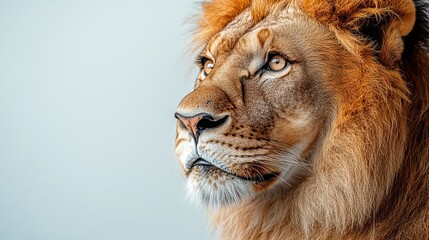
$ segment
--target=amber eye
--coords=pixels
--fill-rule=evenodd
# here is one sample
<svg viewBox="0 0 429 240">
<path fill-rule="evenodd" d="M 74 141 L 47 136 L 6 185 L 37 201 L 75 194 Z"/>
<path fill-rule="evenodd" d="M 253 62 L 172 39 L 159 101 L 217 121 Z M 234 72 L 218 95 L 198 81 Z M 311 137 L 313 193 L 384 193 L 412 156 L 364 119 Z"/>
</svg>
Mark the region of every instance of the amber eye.
<svg viewBox="0 0 429 240">
<path fill-rule="evenodd" d="M 207 76 L 212 70 L 214 66 L 214 64 L 212 60 L 206 60 L 204 63 L 203 70 L 205 75 Z"/>
<path fill-rule="evenodd" d="M 288 64 L 287 60 L 281 56 L 279 55 L 274 55 L 269 59 L 268 64 L 268 70 L 275 71 L 280 71 L 284 69 Z"/>
</svg>

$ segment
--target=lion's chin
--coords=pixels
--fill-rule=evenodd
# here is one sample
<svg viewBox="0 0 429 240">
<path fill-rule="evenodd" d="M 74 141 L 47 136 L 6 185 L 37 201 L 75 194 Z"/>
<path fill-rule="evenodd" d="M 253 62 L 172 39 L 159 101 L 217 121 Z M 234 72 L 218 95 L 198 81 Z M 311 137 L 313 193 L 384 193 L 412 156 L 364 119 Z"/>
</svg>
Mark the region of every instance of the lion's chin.
<svg viewBox="0 0 429 240">
<path fill-rule="evenodd" d="M 203 165 L 201 166 L 195 166 L 188 176 L 187 185 L 188 198 L 198 205 L 204 204 L 213 208 L 217 208 L 229 205 L 237 204 L 247 199 L 255 198 L 260 193 L 268 189 L 277 182 L 278 174 L 268 174 L 263 176 L 253 177 L 242 177 L 232 173 L 223 170 L 213 165 Z"/>
</svg>

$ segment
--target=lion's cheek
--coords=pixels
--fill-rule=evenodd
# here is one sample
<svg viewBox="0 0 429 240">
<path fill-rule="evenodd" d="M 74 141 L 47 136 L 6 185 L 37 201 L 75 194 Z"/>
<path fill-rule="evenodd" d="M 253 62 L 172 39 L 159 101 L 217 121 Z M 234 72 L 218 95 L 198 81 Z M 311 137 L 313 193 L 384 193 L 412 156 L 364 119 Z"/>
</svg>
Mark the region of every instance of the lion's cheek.
<svg viewBox="0 0 429 240">
<path fill-rule="evenodd" d="M 279 114 L 281 118 L 277 120 L 274 127 L 275 131 L 272 131 L 270 135 L 270 139 L 275 139 L 288 144 L 290 146 L 294 146 L 302 144 L 304 142 L 310 141 L 316 136 L 320 126 L 322 125 L 323 119 L 312 115 L 311 113 L 304 111 L 299 111 L 299 113 L 295 113 Z"/>
</svg>

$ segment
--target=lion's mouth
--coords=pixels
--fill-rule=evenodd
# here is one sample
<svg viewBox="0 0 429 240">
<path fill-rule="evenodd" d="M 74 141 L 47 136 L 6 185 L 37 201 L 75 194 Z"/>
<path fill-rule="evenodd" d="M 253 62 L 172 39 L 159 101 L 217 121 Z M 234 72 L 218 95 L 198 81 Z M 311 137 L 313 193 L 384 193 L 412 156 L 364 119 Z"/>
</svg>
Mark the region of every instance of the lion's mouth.
<svg viewBox="0 0 429 240">
<path fill-rule="evenodd" d="M 228 170 L 217 166 L 204 159 L 200 158 L 199 158 L 192 164 L 191 168 L 198 167 L 202 169 L 203 170 L 216 169 L 226 174 L 231 175 L 245 181 L 263 182 L 271 180 L 279 176 L 280 173 L 273 173 L 259 174 L 256 176 L 247 176 L 239 175 Z"/>
<path fill-rule="evenodd" d="M 201 158 L 199 158 L 193 163 L 192 167 L 197 166 L 214 166 L 214 165 L 207 161 Z"/>
</svg>

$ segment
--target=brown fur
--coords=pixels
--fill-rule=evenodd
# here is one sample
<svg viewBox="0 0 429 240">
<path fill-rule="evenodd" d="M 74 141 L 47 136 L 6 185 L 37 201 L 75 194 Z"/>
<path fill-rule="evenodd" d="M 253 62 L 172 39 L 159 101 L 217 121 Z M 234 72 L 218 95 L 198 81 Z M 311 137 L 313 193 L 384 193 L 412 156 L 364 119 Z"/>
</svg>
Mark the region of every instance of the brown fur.
<svg viewBox="0 0 429 240">
<path fill-rule="evenodd" d="M 181 102 L 177 111 L 182 114 L 208 112 L 216 116 L 228 115 L 230 120 L 223 126 L 200 140 L 201 151 L 214 158 L 214 165 L 224 166 L 223 170 L 245 178 L 283 171 L 275 155 L 304 139 L 308 140 L 297 161 L 304 170 L 283 184 L 280 177 L 252 184 L 254 194 L 221 206 L 217 206 L 212 210 L 213 220 L 225 239 L 429 239 L 429 74 L 427 6 L 420 1 L 396 0 L 333 0 L 276 1 L 272 0 L 214 0 L 203 4 L 203 14 L 195 41 L 206 43 L 208 49 L 202 54 L 214 54 L 215 66 L 209 76 L 197 80 L 196 89 Z M 242 65 L 251 66 L 255 54 L 268 52 L 271 47 L 287 46 L 289 60 L 297 59 L 289 73 L 279 77 L 284 80 L 262 88 L 256 83 L 258 78 L 250 67 L 243 70 Z M 211 170 L 208 175 L 196 170 L 189 171 L 183 159 L 182 166 L 190 181 L 209 185 L 215 182 L 219 185 L 237 180 L 218 169 Z M 275 37 L 284 33 L 271 27 L 279 19 L 278 15 L 289 8 L 293 10 L 284 21 L 291 21 L 288 30 L 295 34 L 282 40 Z M 186 129 L 179 126 L 177 141 L 179 159 L 183 158 L 183 142 L 190 142 Z M 256 31 L 257 45 L 252 44 L 252 31 Z M 226 29 L 238 17 L 237 26 Z M 242 14 L 250 11 L 250 22 Z M 302 36 L 304 40 L 300 41 L 296 36 Z"/>
</svg>

